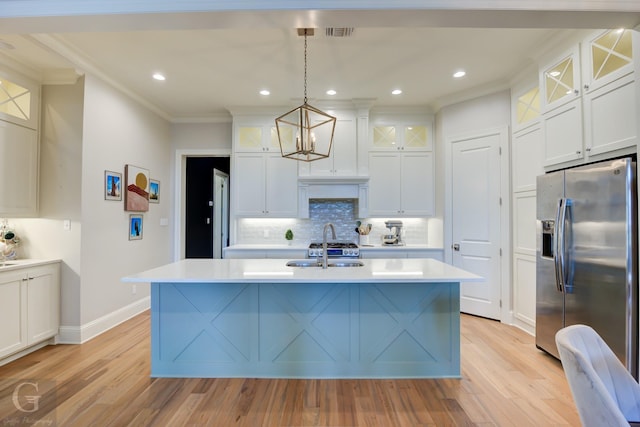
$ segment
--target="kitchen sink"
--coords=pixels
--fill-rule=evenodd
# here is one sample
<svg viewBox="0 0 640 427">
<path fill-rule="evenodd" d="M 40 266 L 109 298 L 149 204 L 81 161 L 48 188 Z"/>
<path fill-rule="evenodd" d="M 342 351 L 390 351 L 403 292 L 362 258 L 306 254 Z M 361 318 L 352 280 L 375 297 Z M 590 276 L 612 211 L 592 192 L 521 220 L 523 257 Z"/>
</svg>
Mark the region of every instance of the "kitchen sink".
<svg viewBox="0 0 640 427">
<path fill-rule="evenodd" d="M 292 260 L 287 262 L 285 266 L 292 267 L 322 267 L 322 262 L 315 259 L 307 259 L 303 260 Z M 328 267 L 360 267 L 364 266 L 364 263 L 358 260 L 328 260 Z"/>
</svg>

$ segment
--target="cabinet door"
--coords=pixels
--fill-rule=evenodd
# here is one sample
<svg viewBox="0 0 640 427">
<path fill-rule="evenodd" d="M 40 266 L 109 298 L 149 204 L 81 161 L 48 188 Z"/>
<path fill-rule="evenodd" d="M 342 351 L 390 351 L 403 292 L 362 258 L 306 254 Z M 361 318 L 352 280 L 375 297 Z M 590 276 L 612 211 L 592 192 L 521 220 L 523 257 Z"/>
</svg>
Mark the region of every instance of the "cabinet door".
<svg viewBox="0 0 640 427">
<path fill-rule="evenodd" d="M 374 216 L 396 216 L 400 214 L 401 206 L 400 181 L 401 179 L 401 159 L 400 154 L 387 152 L 375 152 L 370 154 L 369 161 L 369 172 L 370 176 L 369 185 L 369 215 Z"/>
<path fill-rule="evenodd" d="M 580 62 L 579 50 L 577 46 L 564 55 L 548 64 L 542 67 L 540 75 L 540 86 L 542 90 L 543 112 L 549 111 L 575 99 L 580 93 Z"/>
<path fill-rule="evenodd" d="M 353 176 L 357 175 L 357 148 L 356 125 L 355 117 L 351 118 L 339 118 L 336 122 L 335 143 L 333 151 L 333 163 L 334 175 L 349 176 Z"/>
<path fill-rule="evenodd" d="M 396 126 L 390 125 L 377 125 L 372 127 L 371 134 L 371 142 L 370 149 L 373 151 L 398 151 L 401 146 L 397 136 L 397 130 Z"/>
<path fill-rule="evenodd" d="M 313 176 L 332 176 L 336 175 L 345 176 L 353 176 L 357 174 L 357 150 L 356 127 L 355 117 L 338 117 L 336 121 L 332 146 L 329 158 L 313 161 L 308 164 L 308 175 Z M 330 138 L 330 129 L 321 127 L 316 129 L 316 137 L 326 139 Z"/>
<path fill-rule="evenodd" d="M 430 128 L 424 125 L 409 125 L 402 128 L 402 149 L 405 151 L 432 151 L 432 141 Z"/>
<path fill-rule="evenodd" d="M 598 32 L 583 43 L 583 75 L 584 89 L 585 93 L 598 89 L 613 82 L 634 71 L 633 44 L 633 30 L 614 29 L 603 32 Z"/>
<path fill-rule="evenodd" d="M 297 217 L 298 198 L 297 160 L 283 158 L 279 155 L 270 154 L 265 156 L 266 162 L 266 172 L 264 182 L 266 187 L 265 202 L 265 214 L 269 216 L 278 217 Z"/>
<path fill-rule="evenodd" d="M 592 156 L 627 147 L 635 146 L 637 141 L 637 121 L 636 84 L 634 75 L 630 74 L 614 82 L 595 90 L 591 90 L 583 96 L 584 112 L 585 144 L 588 155 Z"/>
<path fill-rule="evenodd" d="M 544 163 L 545 167 L 557 165 L 570 161 L 578 160 L 583 158 L 582 106 L 580 99 L 575 99 L 570 103 L 544 114 L 542 118 L 544 137 Z"/>
<path fill-rule="evenodd" d="M 409 216 L 418 216 L 433 215 L 434 211 L 434 194 L 435 190 L 434 181 L 434 169 L 432 153 L 406 153 L 402 154 L 401 181 L 400 191 L 401 197 L 401 214 Z"/>
<path fill-rule="evenodd" d="M 23 313 L 26 313 L 26 282 L 23 281 L 24 273 L 19 273 L 13 272 L 0 273 L 0 325 L 0 357 L 8 355 L 20 350 L 25 347 L 27 338 L 26 333 L 26 320 Z"/>
<path fill-rule="evenodd" d="M 239 152 L 264 152 L 265 150 L 263 126 L 259 125 L 252 126 L 250 125 L 237 125 L 235 128 L 235 144 L 234 151 Z"/>
<path fill-rule="evenodd" d="M 0 121 L 0 216 L 35 216 L 37 211 L 38 150 L 37 131 L 11 123 Z"/>
<path fill-rule="evenodd" d="M 41 267 L 27 270 L 28 277 L 27 304 L 27 323 L 28 345 L 34 344 L 57 335 L 59 327 L 60 297 L 59 276 L 58 269 L 54 267 Z"/>
<path fill-rule="evenodd" d="M 235 168 L 233 172 L 232 182 L 235 182 L 234 187 L 236 214 L 242 216 L 263 216 L 265 213 L 265 162 L 263 153 L 243 153 L 236 155 L 235 164 Z"/>
</svg>

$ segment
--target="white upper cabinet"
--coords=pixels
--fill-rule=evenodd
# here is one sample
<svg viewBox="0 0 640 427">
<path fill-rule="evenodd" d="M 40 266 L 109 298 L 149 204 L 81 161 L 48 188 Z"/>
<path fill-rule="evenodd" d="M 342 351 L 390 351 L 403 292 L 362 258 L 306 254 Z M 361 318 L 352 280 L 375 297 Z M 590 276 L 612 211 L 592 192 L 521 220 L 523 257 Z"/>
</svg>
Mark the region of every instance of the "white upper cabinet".
<svg viewBox="0 0 640 427">
<path fill-rule="evenodd" d="M 584 92 L 583 96 L 585 149 L 587 156 L 595 156 L 634 146 L 637 142 L 638 128 L 637 120 L 638 118 L 636 80 L 634 70 L 634 42 L 637 43 L 637 33 L 631 30 L 610 30 L 597 33 L 583 44 L 583 55 L 585 62 L 583 69 Z"/>
<path fill-rule="evenodd" d="M 432 117 L 427 114 L 404 114 L 397 112 L 392 114 L 378 113 L 371 118 L 369 137 L 369 213 L 372 217 L 381 216 L 389 217 L 430 216 L 434 214 L 435 187 L 433 146 Z"/>
<path fill-rule="evenodd" d="M 38 139 L 38 128 L 39 86 L 33 82 L 6 70 L 0 70 L 0 216 L 15 217 L 32 217 L 37 215 L 38 163 L 39 148 Z"/>
<path fill-rule="evenodd" d="M 232 175 L 232 193 L 236 215 L 248 217 L 297 217 L 297 197 L 298 193 L 297 184 L 297 166 L 294 160 L 282 158 L 279 153 L 237 153 L 235 157 Z"/>
<path fill-rule="evenodd" d="M 575 47 L 549 62 L 541 67 L 540 80 L 540 87 L 542 91 L 542 108 L 543 112 L 549 111 L 575 99 L 580 95 L 580 51 L 578 46 Z"/>
<path fill-rule="evenodd" d="M 0 120 L 0 216 L 15 217 L 31 217 L 37 215 L 38 162 L 38 136 L 36 130 Z"/>
<path fill-rule="evenodd" d="M 616 30 L 600 31 L 596 32 L 582 44 L 582 56 L 584 59 L 584 65 L 582 71 L 583 88 L 586 93 L 596 90 L 634 71 L 633 44 L 633 31 L 629 30 L 615 29 Z"/>
<path fill-rule="evenodd" d="M 370 179 L 369 184 L 369 215 L 373 217 L 380 216 L 394 217 L 413 216 L 430 216 L 434 214 L 434 196 L 435 190 L 433 160 L 433 154 L 429 152 L 402 153 L 382 152 L 371 152 L 369 160 Z"/>
<path fill-rule="evenodd" d="M 271 124 L 243 124 L 234 126 L 235 135 L 234 142 L 235 140 L 234 152 L 260 152 L 281 153 L 281 149 L 279 144 L 278 133 L 275 123 Z M 293 129 L 284 127 L 280 130 L 282 140 L 286 149 L 292 150 L 295 143 Z"/>
<path fill-rule="evenodd" d="M 37 129 L 39 120 L 39 86 L 34 82 L 21 76 L 6 70 L 0 70 L 0 119 L 33 129 Z"/>
<path fill-rule="evenodd" d="M 355 113 L 350 111 L 332 112 L 336 119 L 333 141 L 330 154 L 328 158 L 318 160 L 307 163 L 301 161 L 299 171 L 300 176 L 318 177 L 337 176 L 355 176 L 358 174 L 357 163 L 357 126 Z M 328 139 L 330 136 L 328 127 L 320 127 L 316 129 L 316 138 Z"/>
<path fill-rule="evenodd" d="M 636 80 L 634 52 L 638 50 L 638 33 L 630 30 L 599 30 L 569 51 L 540 68 L 540 86 L 542 90 L 542 121 L 544 144 L 544 165 L 547 170 L 566 167 L 628 153 L 635 147 L 638 139 L 638 114 Z"/>
<path fill-rule="evenodd" d="M 370 151 L 432 151 L 433 145 L 430 126 L 422 124 L 399 125 L 391 124 L 379 124 L 373 126 L 371 130 L 371 138 Z"/>
<path fill-rule="evenodd" d="M 237 120 L 234 118 L 233 163 L 231 182 L 232 215 L 246 217 L 297 217 L 297 199 L 298 161 L 281 157 L 281 151 L 274 116 L 244 116 Z M 281 127 L 280 136 L 287 149 L 292 149 L 296 143 L 293 128 Z"/>
</svg>

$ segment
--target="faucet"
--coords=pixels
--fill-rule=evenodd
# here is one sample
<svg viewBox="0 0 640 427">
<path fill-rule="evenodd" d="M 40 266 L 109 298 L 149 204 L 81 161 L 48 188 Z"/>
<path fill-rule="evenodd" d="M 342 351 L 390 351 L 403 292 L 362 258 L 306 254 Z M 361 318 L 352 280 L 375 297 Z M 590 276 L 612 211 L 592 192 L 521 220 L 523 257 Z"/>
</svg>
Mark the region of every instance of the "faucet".
<svg viewBox="0 0 640 427">
<path fill-rule="evenodd" d="M 322 268 L 327 270 L 328 266 L 328 259 L 327 252 L 328 254 L 327 245 L 327 230 L 331 228 L 332 235 L 332 239 L 336 240 L 336 234 L 334 225 L 332 223 L 328 223 L 324 225 L 323 234 L 323 259 Z"/>
</svg>

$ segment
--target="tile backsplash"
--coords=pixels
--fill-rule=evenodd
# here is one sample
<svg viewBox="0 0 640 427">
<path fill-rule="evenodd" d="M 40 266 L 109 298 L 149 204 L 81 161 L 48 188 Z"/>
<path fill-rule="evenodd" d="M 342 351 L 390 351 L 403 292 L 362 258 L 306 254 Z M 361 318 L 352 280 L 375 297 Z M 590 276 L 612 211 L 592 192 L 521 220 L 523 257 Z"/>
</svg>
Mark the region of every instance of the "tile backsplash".
<svg viewBox="0 0 640 427">
<path fill-rule="evenodd" d="M 291 229 L 294 234 L 293 245 L 305 246 L 312 241 L 322 241 L 323 228 L 326 223 L 333 223 L 336 229 L 337 240 L 358 242 L 358 235 L 355 231 L 356 223 L 359 219 L 364 224 L 373 224 L 369 239 L 372 244 L 380 244 L 381 236 L 389 231 L 384 225 L 385 218 L 357 218 L 357 199 L 311 199 L 309 206 L 309 219 L 272 219 L 244 218 L 238 220 L 236 232 L 236 244 L 287 244 L 284 236 L 287 229 Z M 402 218 L 404 225 L 404 241 L 408 244 L 427 244 L 428 218 Z"/>
</svg>

